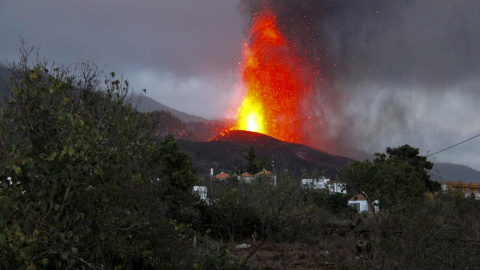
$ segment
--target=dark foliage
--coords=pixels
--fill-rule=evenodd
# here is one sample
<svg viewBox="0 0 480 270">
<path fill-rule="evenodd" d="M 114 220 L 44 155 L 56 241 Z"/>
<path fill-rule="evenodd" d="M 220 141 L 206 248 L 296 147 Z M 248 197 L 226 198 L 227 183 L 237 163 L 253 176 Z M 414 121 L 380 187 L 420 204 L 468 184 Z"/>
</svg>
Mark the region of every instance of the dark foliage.
<svg viewBox="0 0 480 270">
<path fill-rule="evenodd" d="M 189 263 L 179 258 L 180 249 L 183 255 L 187 250 L 185 245 L 191 234 L 187 225 L 181 223 L 179 207 L 186 209 L 192 197 L 191 191 L 195 178 L 188 155 L 179 151 L 176 142 L 169 136 L 158 145 L 153 133 L 151 118 L 134 110 L 128 103 L 128 82 L 117 78 L 113 72 L 105 76 L 95 65 L 84 63 L 71 68 L 52 65 L 45 61 L 28 62 L 31 50 L 22 49 L 22 57 L 20 61 L 11 64 L 10 99 L 0 110 L 0 269 L 34 268 L 57 269 L 75 268 L 79 269 L 114 268 L 173 269 Z"/>
</svg>

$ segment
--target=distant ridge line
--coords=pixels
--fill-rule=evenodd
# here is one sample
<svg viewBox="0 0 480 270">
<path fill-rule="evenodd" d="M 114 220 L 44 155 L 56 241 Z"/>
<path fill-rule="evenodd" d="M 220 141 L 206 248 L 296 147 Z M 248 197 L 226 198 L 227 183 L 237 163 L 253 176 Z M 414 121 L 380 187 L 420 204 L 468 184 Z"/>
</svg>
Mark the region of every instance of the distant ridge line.
<svg viewBox="0 0 480 270">
<path fill-rule="evenodd" d="M 193 122 L 207 123 L 209 120 L 198 116 L 189 114 L 172 108 L 165 105 L 159 102 L 154 100 L 154 99 L 144 95 L 134 94 L 134 98 L 132 99 L 131 104 L 134 105 L 138 103 L 138 106 L 137 110 L 141 112 L 166 111 L 171 113 L 186 123 Z"/>
</svg>

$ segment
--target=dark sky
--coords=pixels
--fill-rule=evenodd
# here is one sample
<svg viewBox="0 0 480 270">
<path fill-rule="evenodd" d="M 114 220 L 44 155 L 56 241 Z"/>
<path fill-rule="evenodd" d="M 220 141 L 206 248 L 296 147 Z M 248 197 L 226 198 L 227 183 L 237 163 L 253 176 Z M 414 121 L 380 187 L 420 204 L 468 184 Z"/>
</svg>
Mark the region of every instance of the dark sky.
<svg viewBox="0 0 480 270">
<path fill-rule="evenodd" d="M 323 70 L 322 75 L 328 79 L 328 85 L 321 88 L 315 101 L 323 109 L 326 127 L 322 135 L 330 138 L 333 143 L 342 142 L 370 152 L 384 151 L 387 146 L 399 146 L 407 143 L 419 148 L 423 155 L 437 151 L 480 133 L 480 0 L 443 0 L 355 1 L 339 0 L 321 1 L 315 0 L 293 1 L 271 1 L 285 34 L 298 42 L 299 46 L 310 51 L 311 60 Z M 67 64 L 89 61 L 99 64 L 124 75 L 136 90 L 147 89 L 147 95 L 170 107 L 208 118 L 232 117 L 236 112 L 228 109 L 238 103 L 242 94 L 238 68 L 249 18 L 259 5 L 270 1 L 228 0 L 186 0 L 140 1 L 98 0 L 68 1 L 53 0 L 35 1 L 16 0 L 12 1 L 0 1 L 0 59 L 17 60 L 21 36 L 30 45 L 35 45 L 46 58 Z M 464 164 L 480 170 L 480 137 L 436 156 L 434 160 Z"/>
</svg>

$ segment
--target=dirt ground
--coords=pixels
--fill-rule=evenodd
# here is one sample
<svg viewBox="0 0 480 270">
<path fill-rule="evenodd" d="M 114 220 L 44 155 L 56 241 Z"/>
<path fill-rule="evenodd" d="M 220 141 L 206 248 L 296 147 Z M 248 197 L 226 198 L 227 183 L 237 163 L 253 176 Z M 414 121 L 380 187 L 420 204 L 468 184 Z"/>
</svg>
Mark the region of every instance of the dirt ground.
<svg viewBox="0 0 480 270">
<path fill-rule="evenodd" d="M 265 242 L 253 256 L 248 261 L 248 265 L 254 267 L 251 269 L 358 269 L 358 265 L 362 257 L 357 252 L 357 243 L 356 239 L 349 239 L 345 237 L 336 237 L 317 243 L 281 243 Z M 247 257 L 249 253 L 258 243 L 245 243 L 252 246 L 248 249 L 238 249 L 233 245 L 228 247 L 232 257 L 236 259 L 241 260 Z"/>
</svg>

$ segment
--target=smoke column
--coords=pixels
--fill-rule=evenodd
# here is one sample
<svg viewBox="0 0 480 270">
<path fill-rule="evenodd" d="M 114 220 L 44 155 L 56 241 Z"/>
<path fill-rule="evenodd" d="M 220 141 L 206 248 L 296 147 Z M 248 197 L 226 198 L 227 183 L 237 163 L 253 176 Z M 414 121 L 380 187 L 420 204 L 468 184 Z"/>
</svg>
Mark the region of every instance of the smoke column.
<svg viewBox="0 0 480 270">
<path fill-rule="evenodd" d="M 371 152 L 384 151 L 386 146 L 395 146 L 407 143 L 434 151 L 435 145 L 430 138 L 434 138 L 441 145 L 448 145 L 450 137 L 465 133 L 467 137 L 469 128 L 454 119 L 471 119 L 470 127 L 479 121 L 465 114 L 454 116 L 457 104 L 463 104 L 465 108 L 476 109 L 471 101 L 480 99 L 480 38 L 478 34 L 480 2 L 467 0 L 453 1 L 446 0 L 354 1 L 340 0 L 324 1 L 308 0 L 292 1 L 282 0 L 270 1 L 242 0 L 237 7 L 244 15 L 248 28 L 253 15 L 267 6 L 275 13 L 280 32 L 295 48 L 300 58 L 314 70 L 315 95 L 303 108 L 316 117 L 309 127 L 307 144 L 338 153 L 351 146 Z M 447 129 L 448 125 L 456 128 Z"/>
</svg>

